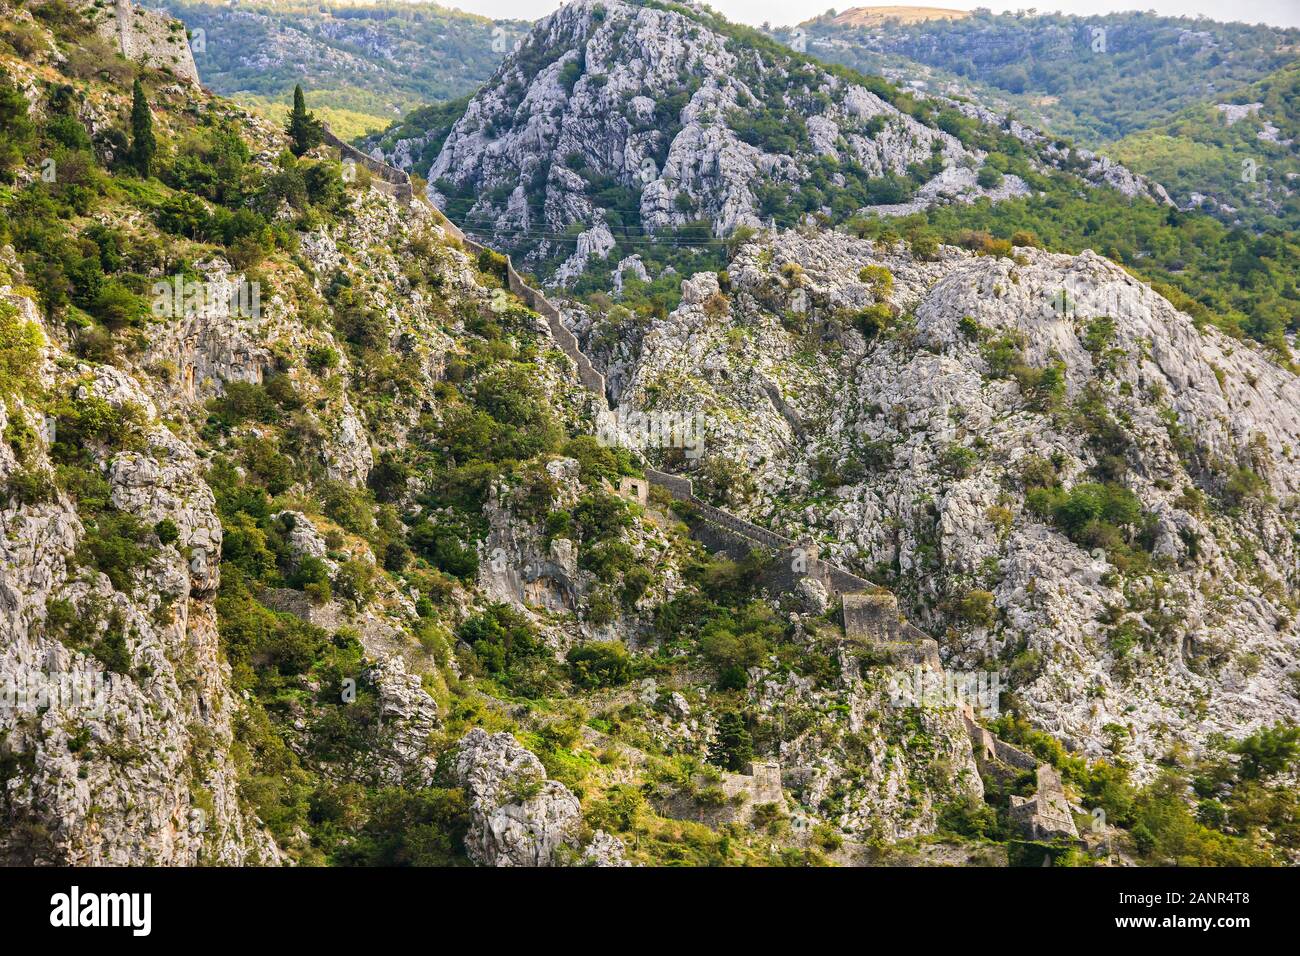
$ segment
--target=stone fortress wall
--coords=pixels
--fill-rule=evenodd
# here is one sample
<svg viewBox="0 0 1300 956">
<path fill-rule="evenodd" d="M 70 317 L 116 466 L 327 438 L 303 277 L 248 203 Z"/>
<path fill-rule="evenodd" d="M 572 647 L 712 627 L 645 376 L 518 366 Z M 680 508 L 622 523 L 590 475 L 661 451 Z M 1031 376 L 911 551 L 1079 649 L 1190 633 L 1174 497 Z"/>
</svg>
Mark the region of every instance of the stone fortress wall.
<svg viewBox="0 0 1300 956">
<path fill-rule="evenodd" d="M 710 549 L 741 557 L 757 546 L 777 553 L 764 583 L 775 592 L 792 591 L 804 578 L 812 578 L 841 600 L 845 639 L 883 647 L 936 671 L 942 671 L 937 642 L 901 617 L 896 596 L 855 574 L 819 558 L 815 545 L 795 541 L 696 498 L 690 478 L 645 468 L 648 483 L 664 489 L 672 498 L 689 504 L 699 520 L 692 532 Z M 1031 839 L 1078 838 L 1059 774 L 1055 769 L 996 737 L 966 713 L 963 718 L 981 774 L 999 776 L 1036 769 L 1038 786 L 1033 798 L 1013 798 L 1012 817 Z M 574 361 L 579 381 L 598 398 L 601 411 L 611 411 L 604 377 L 590 362 L 573 333 L 562 322 L 560 310 L 519 276 L 509 256 L 504 256 L 507 287 L 531 309 L 545 317 L 556 344 Z M 326 142 L 376 175 L 375 187 L 408 203 L 414 198 L 409 175 L 342 142 L 326 128 Z M 734 775 L 737 790 L 761 792 L 762 802 L 784 802 L 779 764 L 764 764 L 749 775 Z M 473 239 L 435 208 L 442 229 L 475 254 L 496 252 Z"/>
<path fill-rule="evenodd" d="M 361 166 L 378 179 L 371 184 L 376 188 L 404 203 L 409 203 L 413 196 L 413 186 L 408 173 L 379 161 L 336 136 L 326 122 L 323 126 L 324 140 L 325 144 L 339 151 L 341 161 L 354 163 Z"/>
</svg>

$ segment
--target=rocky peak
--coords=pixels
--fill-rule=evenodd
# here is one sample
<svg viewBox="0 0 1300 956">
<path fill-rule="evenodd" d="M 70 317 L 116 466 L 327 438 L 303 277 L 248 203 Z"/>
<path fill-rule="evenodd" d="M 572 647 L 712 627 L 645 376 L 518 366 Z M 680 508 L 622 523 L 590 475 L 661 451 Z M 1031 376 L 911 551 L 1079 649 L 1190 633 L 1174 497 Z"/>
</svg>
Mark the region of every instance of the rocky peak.
<svg viewBox="0 0 1300 956">
<path fill-rule="evenodd" d="M 909 175 L 922 183 L 959 164 L 977 168 L 982 158 L 952 136 L 915 119 L 882 98 L 886 85 L 874 91 L 712 16 L 630 3 L 583 0 L 565 5 L 541 21 L 468 106 L 430 170 L 430 197 L 456 220 L 540 261 L 582 260 L 566 265 L 565 279 L 580 271 L 589 255 L 609 252 L 608 234 L 659 232 L 703 221 L 719 237 L 739 228 L 800 215 L 789 200 L 812 182 L 859 183 L 864 207 L 872 197 L 870 183 Z M 961 191 L 979 191 L 972 175 Z"/>
</svg>

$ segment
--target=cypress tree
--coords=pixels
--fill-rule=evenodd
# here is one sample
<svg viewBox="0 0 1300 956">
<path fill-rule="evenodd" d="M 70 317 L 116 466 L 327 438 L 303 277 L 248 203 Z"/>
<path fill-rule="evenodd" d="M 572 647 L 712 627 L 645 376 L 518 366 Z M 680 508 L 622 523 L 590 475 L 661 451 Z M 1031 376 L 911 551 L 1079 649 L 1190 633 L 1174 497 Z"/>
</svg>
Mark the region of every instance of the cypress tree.
<svg viewBox="0 0 1300 956">
<path fill-rule="evenodd" d="M 284 131 L 291 141 L 291 150 L 295 156 L 302 156 L 323 141 L 323 126 L 306 108 L 304 95 L 300 85 L 295 85 L 292 110 Z"/>
<path fill-rule="evenodd" d="M 744 772 L 753 758 L 753 743 L 751 734 L 746 727 L 744 717 L 736 711 L 725 711 L 718 716 L 715 740 L 710 748 L 709 757 L 712 762 L 734 772 Z"/>
<path fill-rule="evenodd" d="M 141 82 L 137 77 L 133 84 L 133 97 L 131 117 L 132 138 L 130 152 L 130 161 L 140 175 L 147 178 L 150 174 L 157 146 L 152 124 L 152 116 L 146 100 Z"/>
</svg>

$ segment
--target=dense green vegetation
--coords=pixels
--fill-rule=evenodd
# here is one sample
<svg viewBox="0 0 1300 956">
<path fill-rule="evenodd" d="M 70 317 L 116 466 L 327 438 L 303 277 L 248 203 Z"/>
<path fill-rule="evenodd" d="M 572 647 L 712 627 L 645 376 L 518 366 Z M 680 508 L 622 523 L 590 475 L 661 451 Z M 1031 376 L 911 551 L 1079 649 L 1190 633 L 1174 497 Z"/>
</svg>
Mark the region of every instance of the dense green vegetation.
<svg viewBox="0 0 1300 956">
<path fill-rule="evenodd" d="M 967 18 L 859 29 L 834 25 L 826 15 L 804 24 L 817 54 L 871 73 L 902 66 L 908 60 L 923 63 L 965 83 L 981 101 L 1004 97 L 1019 116 L 1093 148 L 1170 120 L 1179 110 L 1254 82 L 1292 60 L 1300 32 L 1267 26 L 1170 17 L 1134 12 L 1085 17 L 1054 14 L 998 14 L 979 9 Z"/>
<path fill-rule="evenodd" d="M 1242 90 L 1220 104 L 1205 104 L 1189 108 L 1168 123 L 1131 134 L 1107 150 L 1118 160 L 1162 183 L 1181 206 L 1191 205 L 1193 193 L 1207 197 L 1206 211 L 1230 223 L 1239 222 L 1256 230 L 1286 228 L 1293 231 L 1300 227 L 1300 160 L 1295 143 L 1300 142 L 1300 65 L 1293 64 Z M 1258 111 L 1232 122 L 1220 105 L 1258 104 Z"/>
</svg>

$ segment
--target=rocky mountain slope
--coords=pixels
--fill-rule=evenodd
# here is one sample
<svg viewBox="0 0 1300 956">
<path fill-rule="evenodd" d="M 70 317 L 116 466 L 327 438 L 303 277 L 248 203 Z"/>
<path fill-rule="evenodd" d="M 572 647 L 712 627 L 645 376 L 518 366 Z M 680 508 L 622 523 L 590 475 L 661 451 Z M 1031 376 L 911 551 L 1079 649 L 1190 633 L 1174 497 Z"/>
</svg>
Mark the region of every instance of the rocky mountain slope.
<svg viewBox="0 0 1300 956">
<path fill-rule="evenodd" d="M 585 864 L 826 862 L 844 848 L 932 834 L 953 801 L 978 801 L 984 791 L 960 714 L 889 709 L 890 675 L 841 635 L 822 600 L 766 594 L 757 581 L 764 559 L 711 558 L 664 500 L 632 501 L 614 488 L 641 471 L 632 457 L 596 442 L 598 399 L 580 387 L 544 321 L 507 292 L 499 256 L 469 253 L 428 206 L 402 203 L 380 170 L 323 146 L 291 152 L 284 134 L 236 106 L 151 69 L 139 73 L 149 120 L 132 108 L 133 63 L 84 73 L 73 53 L 93 29 L 54 10 L 3 9 L 39 52 L 3 56 L 5 224 L 0 292 L 0 519 L 0 858 L 9 863 Z M 158 152 L 138 166 L 142 122 L 149 123 Z"/>
<path fill-rule="evenodd" d="M 902 214 L 939 203 L 1009 198 L 1030 192 L 1024 177 L 1067 166 L 1068 156 L 1050 151 L 978 119 L 963 132 L 940 114 L 949 104 L 914 100 L 884 82 L 829 68 L 709 13 L 685 6 L 582 0 L 545 17 L 471 102 L 429 169 L 430 198 L 460 224 L 518 253 L 541 274 L 568 283 L 623 244 L 643 242 L 649 233 L 687 245 L 774 222 L 788 226 L 808 213 L 839 223 L 867 208 Z M 989 151 L 1004 147 L 1023 156 L 1017 169 L 987 169 Z M 692 239 L 681 232 L 689 228 L 703 235 Z"/>
<path fill-rule="evenodd" d="M 711 415 L 701 460 L 657 423 L 662 456 L 609 407 L 554 309 L 499 253 L 473 243 L 411 191 L 408 179 L 303 121 L 293 135 L 158 68 L 100 55 L 93 24 L 54 2 L 31 9 L 0 3 L 0 815 L 0 860 L 9 863 L 440 865 L 818 865 L 830 863 L 1280 862 L 1295 854 L 1292 709 L 1280 692 L 1293 648 L 1293 418 L 1266 405 L 1261 389 L 1292 405 L 1294 379 L 1243 344 L 1203 333 L 1110 265 L 1025 250 L 1022 263 L 942 249 L 916 256 L 842 236 L 784 233 L 739 247 L 732 273 L 691 276 L 676 314 L 606 335 L 625 315 L 610 307 L 574 321 L 620 398 L 652 411 L 700 406 Z M 681 479 L 647 468 L 644 455 L 696 477 L 699 493 L 794 534 L 788 543 L 682 492 Z M 1060 284 L 1083 318 L 1030 323 L 1027 303 Z M 940 646 L 901 618 L 895 596 L 828 565 L 817 553 L 892 582 Z M 1223 710 L 1216 739 L 1182 720 L 1201 701 Z M 1129 329 L 1107 326 L 1094 312 L 1113 291 Z M 1080 544 L 1105 550 L 1077 575 L 1062 575 Z M 1080 827 L 1100 808 L 1111 822 L 1100 834 Z M 1008 547 L 1006 575 L 986 561 Z"/>
<path fill-rule="evenodd" d="M 433 787 L 449 718 L 449 685 L 463 672 L 450 647 L 451 628 L 495 606 L 477 590 L 474 539 L 450 508 L 419 519 L 418 489 L 395 477 L 409 438 L 456 416 L 446 366 L 460 367 L 456 381 L 518 374 L 520 357 L 551 414 L 534 423 L 550 442 L 588 413 L 559 355 L 536 347 L 537 325 L 462 251 L 451 246 L 427 207 L 402 207 L 362 170 L 353 181 L 327 151 L 296 160 L 282 134 L 242 110 L 153 70 L 143 72 L 160 154 L 148 178 L 122 161 L 132 65 L 84 75 L 72 53 L 94 33 L 89 22 L 8 8 L 3 13 L 46 53 L 3 57 L 7 219 L 0 285 L 3 535 L 0 541 L 0 676 L 4 692 L 0 716 L 0 857 L 6 862 L 157 864 L 463 860 L 463 797 L 454 784 Z M 515 650 L 571 641 L 555 623 L 513 618 Z M 379 811 L 411 817 L 378 844 Z M 589 581 L 574 566 L 570 600 L 583 601 Z M 385 479 L 382 505 L 370 487 Z M 420 825 L 437 835 L 418 844 Z"/>
<path fill-rule="evenodd" d="M 760 236 L 737 251 L 723 279 L 709 272 L 686 281 L 682 306 L 635 337 L 604 333 L 599 319 L 586 331 L 621 402 L 640 409 L 702 413 L 709 424 L 705 458 L 687 463 L 736 510 L 795 538 L 811 536 L 823 551 L 899 590 L 954 666 L 1008 669 L 1015 701 L 1031 721 L 1087 754 L 1128 760 L 1145 776 L 1172 752 L 1195 751 L 1211 737 L 1297 717 L 1297 515 L 1300 379 L 1258 349 L 1198 326 L 1158 295 L 1094 253 L 1066 257 L 1024 247 L 1002 258 L 943 247 L 932 262 L 906 249 L 832 234 L 787 232 Z"/>
</svg>

